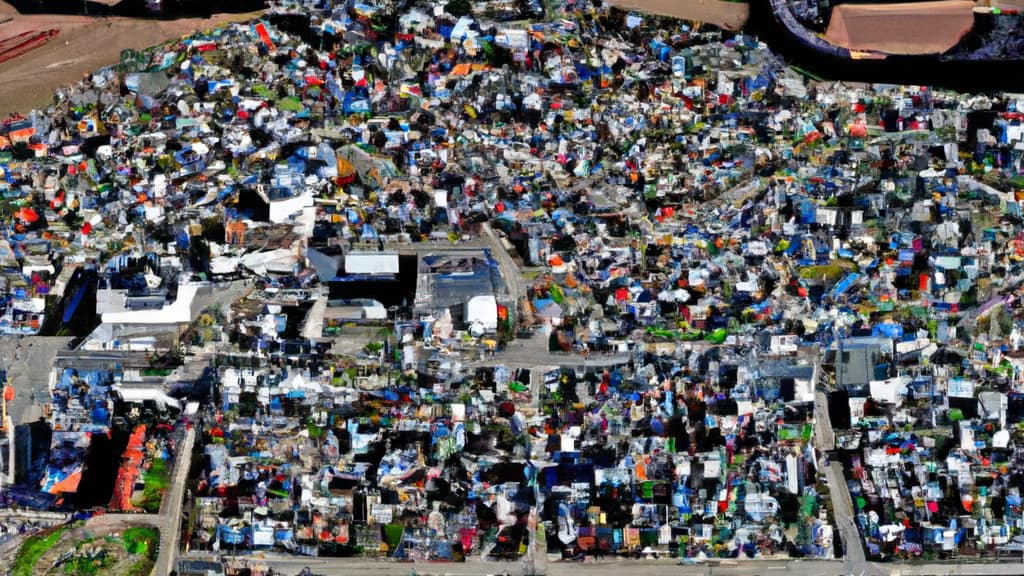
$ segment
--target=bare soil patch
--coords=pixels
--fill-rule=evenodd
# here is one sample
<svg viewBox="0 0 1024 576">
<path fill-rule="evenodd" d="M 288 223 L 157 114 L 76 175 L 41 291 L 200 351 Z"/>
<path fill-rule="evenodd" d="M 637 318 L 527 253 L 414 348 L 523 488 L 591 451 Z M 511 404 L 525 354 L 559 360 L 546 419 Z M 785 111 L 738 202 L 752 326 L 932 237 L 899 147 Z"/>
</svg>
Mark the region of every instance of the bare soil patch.
<svg viewBox="0 0 1024 576">
<path fill-rule="evenodd" d="M 59 33 L 49 41 L 34 49 L 0 64 L 0 117 L 15 112 L 26 113 L 33 109 L 42 109 L 50 103 L 54 89 L 75 81 L 101 68 L 118 62 L 122 50 L 129 48 L 138 50 L 180 38 L 198 31 L 210 30 L 228 22 L 244 21 L 256 17 L 261 13 L 215 15 L 210 18 L 186 18 L 175 20 L 135 19 L 119 17 L 98 17 L 55 15 L 20 15 L 7 2 L 0 1 L 0 41 L 29 31 L 57 29 Z"/>
<path fill-rule="evenodd" d="M 745 24 L 749 16 L 749 8 L 746 3 L 717 0 L 612 0 L 612 4 L 623 10 L 632 10 L 674 17 L 686 20 L 694 20 L 709 23 L 728 30 L 737 31 Z"/>
</svg>

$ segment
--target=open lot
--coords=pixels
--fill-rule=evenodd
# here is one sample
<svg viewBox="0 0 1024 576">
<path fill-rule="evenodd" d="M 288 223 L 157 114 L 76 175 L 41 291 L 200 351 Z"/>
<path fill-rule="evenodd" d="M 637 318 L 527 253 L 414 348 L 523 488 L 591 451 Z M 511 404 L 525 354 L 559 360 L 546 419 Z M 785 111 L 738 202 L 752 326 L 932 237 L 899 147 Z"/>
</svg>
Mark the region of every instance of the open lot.
<svg viewBox="0 0 1024 576">
<path fill-rule="evenodd" d="M 55 88 L 77 80 L 104 66 L 116 63 L 123 49 L 141 49 L 184 36 L 197 31 L 212 29 L 223 23 L 250 19 L 259 13 L 217 15 L 211 18 L 189 18 L 174 20 L 144 20 L 116 17 L 95 17 L 59 15 L 20 15 L 10 4 L 0 1 L 0 41 L 31 31 L 57 30 L 58 34 L 37 47 L 0 64 L 0 115 L 5 116 L 14 112 L 26 113 L 35 108 L 44 108 L 50 101 Z"/>
<path fill-rule="evenodd" d="M 730 30 L 739 30 L 746 22 L 749 15 L 749 9 L 746 3 L 717 0 L 612 0 L 612 4 L 623 10 L 635 10 L 679 18 L 687 20 L 695 20 L 712 24 Z"/>
</svg>

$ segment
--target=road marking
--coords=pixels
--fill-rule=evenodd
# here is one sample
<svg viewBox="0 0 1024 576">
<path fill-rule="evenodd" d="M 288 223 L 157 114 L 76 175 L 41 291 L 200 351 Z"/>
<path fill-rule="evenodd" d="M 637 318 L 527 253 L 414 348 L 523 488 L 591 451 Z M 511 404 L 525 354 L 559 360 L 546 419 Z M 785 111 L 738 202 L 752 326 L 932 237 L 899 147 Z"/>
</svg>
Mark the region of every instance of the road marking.
<svg viewBox="0 0 1024 576">
<path fill-rule="evenodd" d="M 76 63 L 82 60 L 80 58 L 71 59 L 60 61 L 49 64 L 44 68 L 48 69 L 53 69 L 59 67 Z"/>
</svg>

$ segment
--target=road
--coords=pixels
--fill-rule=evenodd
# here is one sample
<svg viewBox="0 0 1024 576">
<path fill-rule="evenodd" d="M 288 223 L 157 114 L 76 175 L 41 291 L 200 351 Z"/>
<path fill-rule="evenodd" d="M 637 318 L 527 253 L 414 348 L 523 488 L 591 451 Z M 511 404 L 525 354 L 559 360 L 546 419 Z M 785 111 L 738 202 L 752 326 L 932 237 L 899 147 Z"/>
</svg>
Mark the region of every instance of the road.
<svg viewBox="0 0 1024 576">
<path fill-rule="evenodd" d="M 324 316 L 327 306 L 327 296 L 321 295 L 318 299 L 314 301 L 313 305 L 307 314 L 302 330 L 302 337 L 308 339 L 320 339 L 323 335 L 323 324 Z"/>
<path fill-rule="evenodd" d="M 548 561 L 545 576 L 617 576 L 640 571 L 647 576 L 835 576 L 924 576 L 928 575 L 995 576 L 1024 574 L 1024 564 L 1013 562 L 961 564 L 880 564 L 868 563 L 852 572 L 845 562 L 822 560 L 726 560 L 713 564 L 693 564 L 681 565 L 675 560 L 611 560 L 580 562 Z M 328 576 L 348 576 L 354 574 L 365 576 L 477 576 L 501 574 L 512 576 L 525 576 L 520 563 L 470 561 L 463 563 L 409 563 L 384 560 L 311 558 L 258 554 L 241 557 L 291 576 L 308 566 L 313 573 Z"/>
<path fill-rule="evenodd" d="M 192 426 L 186 430 L 184 439 L 176 451 L 174 473 L 170 489 L 165 495 L 162 502 L 159 516 L 161 520 L 160 550 L 156 565 L 155 574 L 160 575 L 169 574 L 174 565 L 178 550 L 178 543 L 180 535 L 180 525 L 183 506 L 182 500 L 192 457 L 192 452 L 195 440 L 195 430 Z"/>
<path fill-rule="evenodd" d="M 548 351 L 548 337 L 538 331 L 531 338 L 515 340 L 499 353 L 480 359 L 469 360 L 464 363 L 468 367 L 476 367 L 501 365 L 517 368 L 528 368 L 537 364 L 580 369 L 591 369 L 610 368 L 623 365 L 631 361 L 635 356 L 635 352 L 591 353 L 585 357 L 579 353 L 556 352 Z M 702 341 L 681 342 L 685 348 L 698 352 L 702 352 L 721 345 Z M 637 346 L 644 346 L 642 342 Z"/>
<path fill-rule="evenodd" d="M 497 261 L 508 297 L 518 306 L 519 300 L 527 295 L 526 283 L 519 268 L 500 241 L 497 235 L 489 225 L 485 223 L 482 227 L 481 238 L 489 249 L 493 258 Z"/>
<path fill-rule="evenodd" d="M 878 573 L 877 568 L 868 565 L 859 533 L 854 522 L 854 516 L 848 488 L 844 477 L 842 463 L 834 461 L 824 470 L 829 484 L 834 516 L 845 547 L 846 554 L 844 562 L 844 569 L 851 574 L 873 574 Z"/>
<path fill-rule="evenodd" d="M 107 514 L 90 518 L 86 527 L 101 530 L 121 530 L 130 526 L 152 526 L 160 530 L 160 547 L 154 571 L 154 575 L 165 576 L 173 569 L 177 557 L 183 495 L 195 439 L 195 430 L 189 427 L 176 452 L 172 480 L 169 491 L 164 495 L 159 514 Z"/>
<path fill-rule="evenodd" d="M 845 548 L 844 574 L 875 574 L 880 573 L 875 566 L 869 566 L 866 559 L 859 532 L 853 520 L 854 516 L 848 487 L 843 472 L 842 463 L 834 460 L 822 470 L 827 479 L 832 503 L 833 517 Z M 830 421 L 826 394 L 818 388 L 821 372 L 821 354 L 817 348 L 800 350 L 804 358 L 809 356 L 814 363 L 815 407 L 814 405 L 815 427 L 814 443 L 819 459 L 823 458 L 826 451 L 833 450 L 835 445 L 835 433 Z"/>
<path fill-rule="evenodd" d="M 815 448 L 818 452 L 819 459 L 824 455 L 823 452 L 834 449 L 835 443 L 835 431 L 831 426 L 828 412 L 827 399 L 826 394 L 820 391 L 816 391 L 815 396 Z"/>
<path fill-rule="evenodd" d="M 78 367 L 85 365 L 98 365 L 107 366 L 119 364 L 123 367 L 150 367 L 152 363 L 147 357 L 147 352 L 140 351 L 114 350 L 95 351 L 87 350 L 62 350 L 56 355 L 55 364 Z"/>
<path fill-rule="evenodd" d="M 842 562 L 818 560 L 726 560 L 716 564 L 679 565 L 676 560 L 622 560 L 615 559 L 595 562 L 547 562 L 546 576 L 614 576 L 641 572 L 646 576 L 829 576 L 860 576 L 860 571 L 850 572 Z M 255 555 L 247 558 L 290 576 L 308 566 L 314 574 L 329 576 L 348 576 L 354 574 L 369 576 L 477 576 L 496 574 L 523 575 L 522 567 L 517 563 L 482 562 L 478 559 L 462 563 L 443 563 L 423 564 L 402 563 L 385 560 L 301 558 L 272 555 Z M 959 575 L 967 576 L 1024 574 L 1024 565 L 1016 563 L 993 564 L 933 564 L 911 565 L 899 564 L 865 565 L 863 575 L 876 574 L 890 576 Z"/>
<path fill-rule="evenodd" d="M 201 378 L 207 367 L 211 366 L 214 355 L 211 351 L 200 350 L 186 356 L 182 365 L 177 367 L 167 379 L 165 386 L 172 387 L 177 383 L 184 382 L 196 382 Z"/>
<path fill-rule="evenodd" d="M 500 365 L 515 368 L 532 368 L 537 365 L 558 366 L 581 368 L 610 368 L 628 363 L 633 356 L 629 353 L 597 354 L 592 354 L 586 357 L 579 354 L 563 353 L 556 353 L 548 351 L 548 340 L 546 336 L 539 333 L 528 339 L 518 339 L 509 345 L 502 351 L 492 356 L 465 362 L 466 367 L 479 367 Z"/>
<path fill-rule="evenodd" d="M 491 246 L 484 238 L 472 238 L 465 240 L 460 240 L 456 243 L 448 241 L 440 241 L 430 240 L 422 242 L 383 242 L 383 253 L 396 253 L 404 255 L 413 255 L 437 253 L 467 252 L 478 251 Z M 360 241 L 346 247 L 346 252 L 354 254 L 375 253 L 380 253 L 382 249 L 381 244 L 375 241 Z"/>
<path fill-rule="evenodd" d="M 14 425 L 37 421 L 43 414 L 43 405 L 49 401 L 50 393 L 48 387 L 50 371 L 39 368 L 53 366 L 55 358 L 66 348 L 71 339 L 66 337 L 34 337 L 4 336 L 0 338 L 0 369 L 7 370 L 8 383 L 14 387 L 15 399 L 7 405 L 8 413 Z"/>
<path fill-rule="evenodd" d="M 791 576 L 818 576 L 838 573 L 841 563 L 834 561 L 741 561 L 723 562 L 717 565 L 680 565 L 674 560 L 621 560 L 616 559 L 596 562 L 548 562 L 546 576 L 614 576 L 642 570 L 645 576 L 712 575 L 735 575 L 752 576 L 776 574 Z M 478 559 L 460 563 L 402 563 L 384 560 L 297 558 L 268 555 L 251 559 L 290 576 L 308 566 L 314 574 L 329 576 L 347 576 L 353 574 L 368 576 L 409 576 L 414 573 L 418 576 L 479 576 L 495 574 L 523 575 L 523 570 L 518 562 L 483 562 Z"/>
</svg>

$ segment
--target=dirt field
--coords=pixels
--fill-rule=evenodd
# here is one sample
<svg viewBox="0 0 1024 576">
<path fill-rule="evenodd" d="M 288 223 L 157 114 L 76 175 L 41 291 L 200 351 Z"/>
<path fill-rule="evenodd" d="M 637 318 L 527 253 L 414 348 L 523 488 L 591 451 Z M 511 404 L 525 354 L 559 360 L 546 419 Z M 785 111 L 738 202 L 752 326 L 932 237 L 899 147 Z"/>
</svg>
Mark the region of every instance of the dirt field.
<svg viewBox="0 0 1024 576">
<path fill-rule="evenodd" d="M 958 44 L 963 36 L 969 32 L 974 24 L 973 5 L 970 1 L 944 0 L 918 3 L 857 5 L 843 4 L 832 9 L 831 20 L 824 38 L 831 43 L 854 50 L 876 50 L 891 54 L 924 54 L 943 53 Z"/>
<path fill-rule="evenodd" d="M 28 31 L 58 29 L 60 33 L 40 47 L 0 65 L 0 116 L 5 116 L 12 112 L 27 112 L 35 108 L 43 108 L 50 102 L 55 88 L 81 78 L 104 66 L 118 62 L 121 50 L 128 48 L 140 49 L 185 36 L 195 31 L 208 30 L 226 22 L 241 21 L 255 17 L 259 13 L 217 15 L 208 19 L 201 18 L 170 20 L 140 20 L 117 17 L 105 18 L 58 15 L 19 15 L 9 4 L 0 0 L 0 40 Z"/>
<path fill-rule="evenodd" d="M 728 30 L 739 30 L 747 21 L 749 14 L 749 8 L 746 3 L 732 2 L 721 0 L 610 0 L 612 4 L 624 10 L 633 10 L 675 17 L 686 20 L 694 20 L 709 23 Z"/>
</svg>

